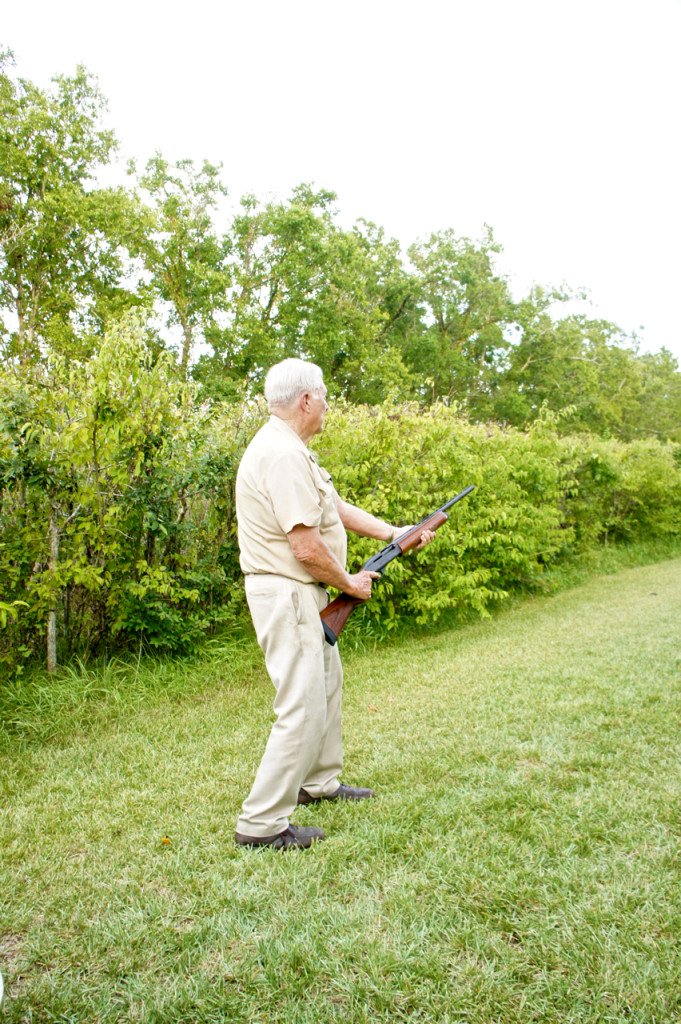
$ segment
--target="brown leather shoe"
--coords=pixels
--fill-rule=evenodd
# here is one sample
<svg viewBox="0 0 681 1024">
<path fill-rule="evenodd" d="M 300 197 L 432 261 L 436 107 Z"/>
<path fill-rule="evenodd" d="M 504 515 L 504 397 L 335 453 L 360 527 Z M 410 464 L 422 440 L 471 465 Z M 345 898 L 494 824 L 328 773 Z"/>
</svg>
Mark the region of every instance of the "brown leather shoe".
<svg viewBox="0 0 681 1024">
<path fill-rule="evenodd" d="M 375 795 L 373 790 L 368 788 L 353 787 L 342 784 L 340 784 L 337 790 L 333 793 L 327 796 L 315 797 L 309 794 L 306 790 L 301 788 L 299 791 L 297 803 L 300 805 L 319 803 L 323 800 L 361 800 L 371 798 Z"/>
<path fill-rule="evenodd" d="M 238 845 L 252 847 L 271 847 L 275 849 L 309 848 L 314 842 L 325 839 L 325 834 L 322 829 L 311 827 L 303 827 L 290 825 L 284 831 L 273 836 L 261 837 L 254 837 L 235 833 L 235 840 Z"/>
</svg>

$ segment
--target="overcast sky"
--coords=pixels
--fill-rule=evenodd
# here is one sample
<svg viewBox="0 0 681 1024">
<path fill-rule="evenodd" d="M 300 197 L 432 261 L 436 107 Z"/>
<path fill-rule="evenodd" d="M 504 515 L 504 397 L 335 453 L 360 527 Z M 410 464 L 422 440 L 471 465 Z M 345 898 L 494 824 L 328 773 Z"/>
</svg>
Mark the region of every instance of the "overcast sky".
<svg viewBox="0 0 681 1024">
<path fill-rule="evenodd" d="M 0 24 L 0 44 L 14 49 L 18 73 L 44 85 L 54 73 L 71 73 L 79 62 L 98 76 L 124 156 L 143 161 L 157 149 L 171 160 L 187 157 L 224 163 L 224 179 L 234 198 L 250 190 L 263 197 L 286 197 L 293 185 L 305 180 L 336 192 L 343 223 L 363 216 L 380 224 L 406 245 L 445 227 L 476 238 L 487 222 L 505 249 L 499 265 L 519 295 L 534 281 L 588 288 L 592 298 L 591 311 L 639 334 L 642 350 L 670 349 L 681 360 L 679 301 L 681 219 L 679 121 L 681 90 L 681 0 L 449 0 L 362 0 L 243 0 L 239 3 L 120 1 L 116 4 L 35 0 L 5 6 Z"/>
</svg>

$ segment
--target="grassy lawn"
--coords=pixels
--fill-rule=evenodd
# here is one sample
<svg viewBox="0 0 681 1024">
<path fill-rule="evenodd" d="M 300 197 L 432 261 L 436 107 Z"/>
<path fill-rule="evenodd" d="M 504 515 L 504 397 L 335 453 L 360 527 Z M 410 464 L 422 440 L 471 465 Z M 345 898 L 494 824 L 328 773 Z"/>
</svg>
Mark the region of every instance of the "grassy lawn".
<svg viewBox="0 0 681 1024">
<path fill-rule="evenodd" d="M 323 825 L 329 838 L 306 853 L 240 850 L 232 844 L 235 818 L 262 751 L 270 722 L 271 686 L 250 645 L 202 665 L 146 668 L 105 680 L 109 697 L 68 707 L 55 696 L 17 725 L 2 749 L 2 872 L 0 876 L 0 967 L 6 979 L 3 1021 L 152 1022 L 459 1022 L 469 1024 L 604 1022 L 672 1024 L 681 1018 L 681 558 L 594 579 L 551 597 L 527 601 L 488 622 L 346 655 L 346 782 L 375 786 L 379 797 L 368 805 L 300 808 L 296 823 Z"/>
</svg>

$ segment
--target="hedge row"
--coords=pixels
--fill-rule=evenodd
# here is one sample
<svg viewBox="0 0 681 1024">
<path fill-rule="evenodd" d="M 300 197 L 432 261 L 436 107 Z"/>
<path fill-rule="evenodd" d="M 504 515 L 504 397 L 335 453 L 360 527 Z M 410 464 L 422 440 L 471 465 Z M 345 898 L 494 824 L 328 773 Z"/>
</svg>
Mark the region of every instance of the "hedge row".
<svg viewBox="0 0 681 1024">
<path fill-rule="evenodd" d="M 73 655 L 106 654 L 122 648 L 186 651 L 200 644 L 206 636 L 239 620 L 245 614 L 237 551 L 233 485 L 240 454 L 266 415 L 263 405 L 197 407 L 190 388 L 178 382 L 172 361 L 148 356 L 142 330 L 127 325 L 109 335 L 98 354 L 86 364 L 54 363 L 46 372 L 22 377 L 0 370 L 0 672 L 5 675 L 44 655 L 48 618 L 57 624 L 60 661 Z M 526 432 L 470 425 L 451 408 L 386 405 L 378 407 L 344 406 L 332 410 L 316 446 L 342 497 L 394 522 L 413 523 L 471 482 L 476 488 L 427 550 L 394 563 L 365 613 L 386 628 L 408 615 L 423 623 L 435 621 L 446 610 L 482 613 L 514 589 L 536 586 L 547 566 L 597 543 L 681 534 L 681 446 L 647 441 L 626 444 L 587 436 L 560 438 L 548 419 Z M 377 548 L 376 542 L 351 537 L 349 563 L 355 567 Z"/>
<path fill-rule="evenodd" d="M 450 523 L 439 531 L 436 542 L 420 553 L 394 563 L 376 601 L 367 606 L 367 614 L 388 625 L 406 613 L 422 623 L 435 621 L 445 609 L 485 611 L 512 591 L 538 585 L 547 565 L 571 558 L 584 549 L 610 540 L 618 542 L 681 534 L 681 447 L 648 440 L 626 444 L 589 436 L 559 437 L 550 417 L 526 432 L 469 424 L 449 408 L 437 406 L 425 411 L 412 407 L 398 409 L 357 407 L 332 412 L 318 449 L 342 496 L 394 522 L 414 522 L 472 482 L 476 491 L 452 510 Z M 375 547 L 375 542 L 351 538 L 349 558 L 352 564 L 362 562 Z"/>
</svg>

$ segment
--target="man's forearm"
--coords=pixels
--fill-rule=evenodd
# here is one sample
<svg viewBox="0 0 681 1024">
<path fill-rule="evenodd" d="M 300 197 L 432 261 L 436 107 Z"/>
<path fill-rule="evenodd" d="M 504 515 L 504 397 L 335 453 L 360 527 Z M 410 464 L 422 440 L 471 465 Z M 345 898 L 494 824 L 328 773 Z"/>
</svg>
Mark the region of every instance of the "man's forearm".
<svg viewBox="0 0 681 1024">
<path fill-rule="evenodd" d="M 337 510 L 344 528 L 362 536 L 384 541 L 392 541 L 397 531 L 397 528 L 365 511 L 337 497 Z"/>
<path fill-rule="evenodd" d="M 295 527 L 288 535 L 294 556 L 316 580 L 344 591 L 351 585 L 349 575 L 327 546 L 316 528 L 300 527 Z"/>
</svg>

